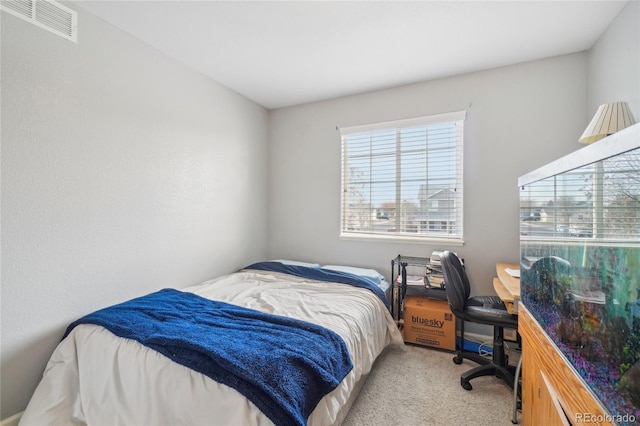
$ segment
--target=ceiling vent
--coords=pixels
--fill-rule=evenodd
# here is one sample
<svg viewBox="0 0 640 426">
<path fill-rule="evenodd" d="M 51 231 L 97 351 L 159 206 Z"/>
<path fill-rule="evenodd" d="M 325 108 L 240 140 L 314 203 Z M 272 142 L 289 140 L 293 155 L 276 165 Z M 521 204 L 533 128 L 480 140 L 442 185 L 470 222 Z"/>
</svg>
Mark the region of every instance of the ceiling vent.
<svg viewBox="0 0 640 426">
<path fill-rule="evenodd" d="M 53 0 L 0 0 L 0 9 L 64 38 L 77 43 L 77 12 L 70 9 Z"/>
</svg>

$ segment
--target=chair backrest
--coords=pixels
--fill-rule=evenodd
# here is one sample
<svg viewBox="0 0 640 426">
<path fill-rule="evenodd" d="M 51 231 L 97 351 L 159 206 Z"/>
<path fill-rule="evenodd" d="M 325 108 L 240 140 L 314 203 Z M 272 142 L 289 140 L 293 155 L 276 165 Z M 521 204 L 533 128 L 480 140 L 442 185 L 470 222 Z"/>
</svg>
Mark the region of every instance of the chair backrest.
<svg viewBox="0 0 640 426">
<path fill-rule="evenodd" d="M 464 311 L 470 292 L 470 284 L 466 273 L 462 264 L 457 256 L 453 252 L 445 251 L 441 256 L 441 261 L 448 302 L 451 309 L 454 314 Z"/>
</svg>

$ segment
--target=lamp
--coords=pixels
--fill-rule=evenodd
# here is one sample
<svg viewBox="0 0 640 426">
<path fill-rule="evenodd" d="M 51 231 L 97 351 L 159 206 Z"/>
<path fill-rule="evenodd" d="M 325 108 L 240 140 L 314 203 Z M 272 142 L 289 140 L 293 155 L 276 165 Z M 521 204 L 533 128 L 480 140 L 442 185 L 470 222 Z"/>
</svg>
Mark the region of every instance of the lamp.
<svg viewBox="0 0 640 426">
<path fill-rule="evenodd" d="M 578 142 L 587 144 L 595 142 L 627 127 L 635 123 L 635 121 L 627 102 L 616 102 L 601 105 L 580 138 Z"/>
</svg>

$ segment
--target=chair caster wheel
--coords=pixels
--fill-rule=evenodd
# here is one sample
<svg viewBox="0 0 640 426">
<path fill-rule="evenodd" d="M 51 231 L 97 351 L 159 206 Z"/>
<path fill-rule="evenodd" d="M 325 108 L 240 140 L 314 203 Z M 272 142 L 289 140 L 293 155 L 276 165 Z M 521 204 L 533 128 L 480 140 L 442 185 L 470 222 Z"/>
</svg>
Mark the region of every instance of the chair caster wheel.
<svg viewBox="0 0 640 426">
<path fill-rule="evenodd" d="M 469 391 L 472 390 L 472 386 L 469 381 L 464 381 L 466 380 L 461 379 L 461 385 L 464 389 Z"/>
<path fill-rule="evenodd" d="M 456 355 L 453 359 L 453 362 L 456 364 L 460 365 L 462 363 L 463 359 L 461 357 L 457 356 Z"/>
</svg>

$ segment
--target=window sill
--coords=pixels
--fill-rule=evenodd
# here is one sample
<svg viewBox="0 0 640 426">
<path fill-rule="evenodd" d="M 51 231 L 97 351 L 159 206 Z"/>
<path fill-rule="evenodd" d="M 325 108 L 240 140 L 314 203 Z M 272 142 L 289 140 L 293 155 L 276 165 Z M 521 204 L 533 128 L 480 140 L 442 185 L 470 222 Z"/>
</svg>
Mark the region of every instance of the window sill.
<svg viewBox="0 0 640 426">
<path fill-rule="evenodd" d="M 376 242 L 400 243 L 417 244 L 437 244 L 447 246 L 464 246 L 464 239 L 425 237 L 398 236 L 396 235 L 391 236 L 351 233 L 341 233 L 339 239 L 344 240 Z"/>
</svg>

